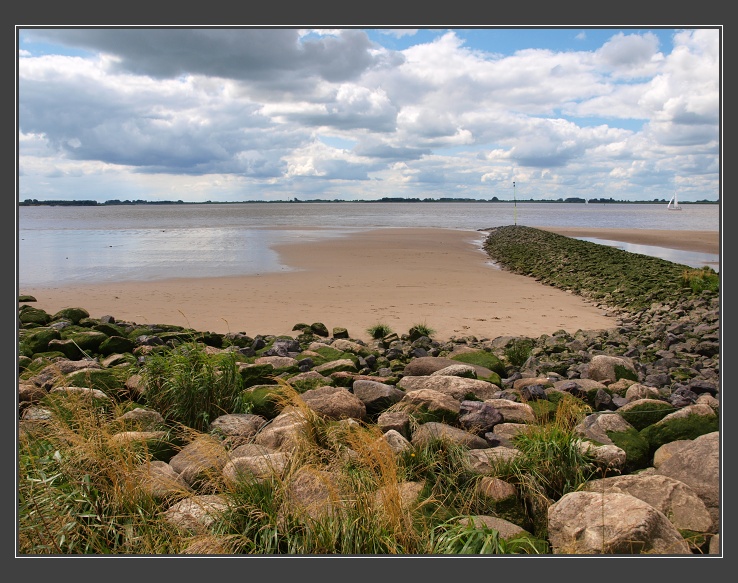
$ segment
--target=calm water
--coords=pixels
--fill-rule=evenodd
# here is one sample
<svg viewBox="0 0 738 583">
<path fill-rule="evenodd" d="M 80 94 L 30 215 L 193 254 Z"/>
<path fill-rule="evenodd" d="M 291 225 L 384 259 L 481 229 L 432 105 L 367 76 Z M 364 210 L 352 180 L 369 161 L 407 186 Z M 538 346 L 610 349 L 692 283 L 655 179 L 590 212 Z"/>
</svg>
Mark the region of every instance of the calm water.
<svg viewBox="0 0 738 583">
<path fill-rule="evenodd" d="M 63 284 L 166 279 L 173 277 L 214 277 L 289 270 L 272 247 L 277 244 L 343 236 L 361 230 L 396 227 L 429 227 L 475 231 L 491 227 L 516 224 L 537 227 L 569 227 L 698 230 L 720 231 L 720 210 L 718 205 L 687 205 L 680 213 L 669 212 L 664 205 L 512 203 L 249 203 L 245 204 L 112 206 L 108 207 L 19 207 L 17 227 L 18 288 L 56 286 Z M 662 257 L 671 261 L 697 267 L 708 264 L 717 270 L 718 256 L 686 253 L 657 247 L 633 246 L 613 241 L 593 240 L 600 243 L 616 245 L 629 251 Z M 485 234 L 471 238 L 481 243 Z"/>
</svg>

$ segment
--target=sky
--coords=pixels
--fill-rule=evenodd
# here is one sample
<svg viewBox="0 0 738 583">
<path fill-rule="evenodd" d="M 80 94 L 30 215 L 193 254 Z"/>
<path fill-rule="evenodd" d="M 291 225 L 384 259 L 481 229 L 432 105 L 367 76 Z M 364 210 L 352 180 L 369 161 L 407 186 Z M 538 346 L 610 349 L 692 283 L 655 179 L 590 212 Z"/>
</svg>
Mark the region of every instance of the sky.
<svg viewBox="0 0 738 583">
<path fill-rule="evenodd" d="M 338 29 L 239 27 L 16 27 L 17 200 L 126 200 L 212 202 L 299 200 L 375 200 L 387 197 L 557 200 L 573 197 L 624 200 L 668 200 L 677 191 L 680 201 L 720 200 L 722 26 L 686 28 L 525 27 Z"/>
</svg>

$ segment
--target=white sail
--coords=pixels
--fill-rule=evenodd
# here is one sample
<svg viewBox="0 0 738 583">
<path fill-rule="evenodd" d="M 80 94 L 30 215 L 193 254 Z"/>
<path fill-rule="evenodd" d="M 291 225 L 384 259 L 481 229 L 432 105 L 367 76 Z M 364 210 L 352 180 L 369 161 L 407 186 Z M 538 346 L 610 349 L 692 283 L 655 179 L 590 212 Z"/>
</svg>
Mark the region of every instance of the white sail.
<svg viewBox="0 0 738 583">
<path fill-rule="evenodd" d="M 668 204 L 667 207 L 668 210 L 682 210 L 682 208 L 679 204 L 677 198 L 677 193 L 675 192 Z"/>
</svg>

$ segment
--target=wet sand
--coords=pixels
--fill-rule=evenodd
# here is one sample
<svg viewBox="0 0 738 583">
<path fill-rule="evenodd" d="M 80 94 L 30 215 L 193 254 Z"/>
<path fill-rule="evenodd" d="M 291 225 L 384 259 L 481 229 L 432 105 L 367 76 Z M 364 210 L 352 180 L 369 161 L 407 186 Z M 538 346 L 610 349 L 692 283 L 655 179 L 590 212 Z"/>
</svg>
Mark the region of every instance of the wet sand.
<svg viewBox="0 0 738 583">
<path fill-rule="evenodd" d="M 434 338 L 441 341 L 471 335 L 481 339 L 509 335 L 539 336 L 563 329 L 573 333 L 580 329 L 606 329 L 617 323 L 600 308 L 574 295 L 494 267 L 479 246 L 485 233 L 464 230 L 392 228 L 361 232 L 344 237 L 275 247 L 284 262 L 296 271 L 221 278 L 189 278 L 154 281 L 112 283 L 62 287 L 19 289 L 19 293 L 35 296 L 35 305 L 52 314 L 65 307 L 83 307 L 95 318 L 111 314 L 116 320 L 148 324 L 174 324 L 217 333 L 242 332 L 251 336 L 273 334 L 295 335 L 294 324 L 322 322 L 330 329 L 344 326 L 352 337 L 369 341 L 368 327 L 382 322 L 401 335 L 420 322 L 435 330 Z M 627 230 L 623 229 L 547 229 L 567 236 L 592 237 L 713 253 L 719 253 L 719 233 Z"/>
</svg>

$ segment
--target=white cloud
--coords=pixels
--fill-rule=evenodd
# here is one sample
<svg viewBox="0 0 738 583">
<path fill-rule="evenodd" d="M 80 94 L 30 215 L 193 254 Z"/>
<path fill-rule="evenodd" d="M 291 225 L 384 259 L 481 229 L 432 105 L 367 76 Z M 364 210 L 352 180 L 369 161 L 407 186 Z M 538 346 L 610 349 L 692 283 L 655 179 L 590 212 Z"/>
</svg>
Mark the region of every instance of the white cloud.
<svg viewBox="0 0 738 583">
<path fill-rule="evenodd" d="M 417 43 L 398 53 L 372 42 L 360 29 L 123 29 L 114 31 L 79 28 L 26 31 L 18 53 L 20 198 L 27 198 L 40 189 L 59 198 L 109 198 L 169 197 L 174 192 L 207 200 L 243 196 L 278 197 L 285 193 L 306 199 L 340 191 L 342 197 L 376 198 L 387 195 L 386 184 L 397 186 L 401 196 L 436 195 L 488 196 L 491 183 L 506 187 L 513 176 L 539 181 L 540 187 L 527 195 L 558 198 L 558 194 L 612 183 L 624 197 L 640 197 L 643 181 L 663 182 L 659 197 L 672 189 L 663 177 L 687 170 L 696 177 L 682 180 L 702 198 L 718 198 L 719 172 L 720 43 L 718 29 L 674 30 L 672 50 L 664 50 L 654 33 L 617 32 L 597 50 L 564 52 L 539 47 L 505 53 L 471 45 L 457 32 L 440 30 L 433 41 Z M 34 55 L 34 41 L 84 49 L 87 56 Z M 382 29 L 384 36 L 415 38 L 417 29 Z M 321 141 L 320 136 L 333 136 L 341 148 Z"/>
</svg>

